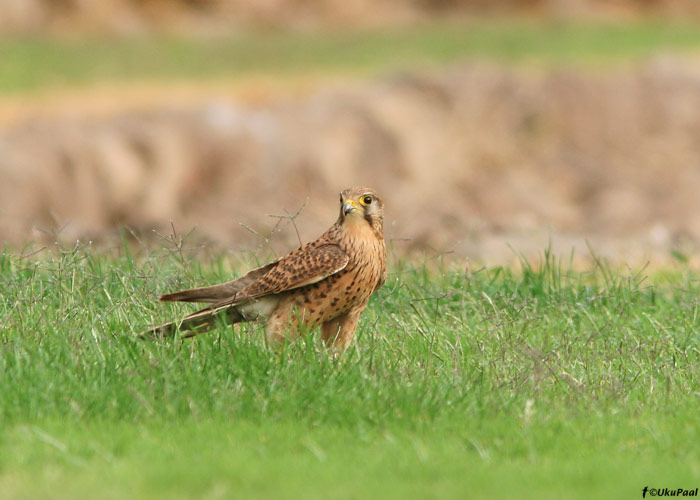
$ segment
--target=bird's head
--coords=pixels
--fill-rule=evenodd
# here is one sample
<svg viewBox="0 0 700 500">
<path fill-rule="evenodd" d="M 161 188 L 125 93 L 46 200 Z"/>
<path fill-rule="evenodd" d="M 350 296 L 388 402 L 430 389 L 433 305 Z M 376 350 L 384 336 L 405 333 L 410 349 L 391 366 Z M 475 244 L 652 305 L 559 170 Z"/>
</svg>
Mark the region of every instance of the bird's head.
<svg viewBox="0 0 700 500">
<path fill-rule="evenodd" d="M 339 223 L 344 224 L 367 223 L 377 231 L 382 232 L 383 228 L 384 205 L 382 200 L 377 193 L 373 189 L 365 187 L 357 187 L 344 190 L 340 194 L 340 216 Z"/>
</svg>

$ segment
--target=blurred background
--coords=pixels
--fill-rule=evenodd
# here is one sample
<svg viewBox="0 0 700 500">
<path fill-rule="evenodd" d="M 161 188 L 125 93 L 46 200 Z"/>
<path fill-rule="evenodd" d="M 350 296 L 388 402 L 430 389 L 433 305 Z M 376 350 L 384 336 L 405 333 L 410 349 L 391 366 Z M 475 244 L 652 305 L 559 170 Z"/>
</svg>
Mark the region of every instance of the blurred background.
<svg viewBox="0 0 700 500">
<path fill-rule="evenodd" d="M 161 234 L 185 234 L 198 245 L 237 251 L 269 240 L 278 253 L 319 234 L 336 219 L 338 191 L 353 185 L 369 185 L 383 194 L 387 205 L 387 234 L 395 253 L 425 252 L 468 257 L 482 263 L 507 263 L 518 254 L 537 255 L 549 246 L 561 255 L 595 253 L 630 262 L 694 259 L 700 235 L 700 2 L 693 0 L 0 0 L 0 243 L 19 249 L 31 242 L 113 241 L 124 226 L 129 236 L 158 246 Z"/>
</svg>

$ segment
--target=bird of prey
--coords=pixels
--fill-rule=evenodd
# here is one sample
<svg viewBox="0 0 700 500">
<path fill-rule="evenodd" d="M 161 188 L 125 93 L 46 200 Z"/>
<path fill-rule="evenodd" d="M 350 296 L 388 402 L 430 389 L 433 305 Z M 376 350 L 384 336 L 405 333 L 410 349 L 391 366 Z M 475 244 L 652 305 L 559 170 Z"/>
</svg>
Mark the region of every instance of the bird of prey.
<svg viewBox="0 0 700 500">
<path fill-rule="evenodd" d="M 336 222 L 316 240 L 301 246 L 284 257 L 252 271 L 235 280 L 221 284 L 177 292 L 161 296 L 159 300 L 210 303 L 207 307 L 191 314 L 179 321 L 170 322 L 153 328 L 142 334 L 142 338 L 180 334 L 181 337 L 190 337 L 214 328 L 218 317 L 231 324 L 246 321 L 265 320 L 267 341 L 274 345 L 320 325 L 324 344 L 336 350 L 344 350 L 352 342 L 359 318 L 373 293 L 387 281 L 386 248 L 383 233 L 383 201 L 372 188 L 354 187 L 340 193 L 340 213 Z"/>
</svg>

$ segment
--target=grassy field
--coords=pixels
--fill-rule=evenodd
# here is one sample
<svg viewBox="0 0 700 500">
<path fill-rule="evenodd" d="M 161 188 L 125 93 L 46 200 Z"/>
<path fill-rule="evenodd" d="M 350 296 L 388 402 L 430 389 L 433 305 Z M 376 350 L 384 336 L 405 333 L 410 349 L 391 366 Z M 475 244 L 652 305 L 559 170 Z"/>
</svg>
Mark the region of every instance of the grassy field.
<svg viewBox="0 0 700 500">
<path fill-rule="evenodd" d="M 430 498 L 641 498 L 642 487 L 695 488 L 700 486 L 700 358 L 699 275 L 679 261 L 674 268 L 650 273 L 591 263 L 589 270 L 574 270 L 548 257 L 517 270 L 395 262 L 388 282 L 363 315 L 355 345 L 340 359 L 331 358 L 313 335 L 276 352 L 266 348 L 260 326 L 221 329 L 190 341 L 142 342 L 133 335 L 149 325 L 177 317 L 192 307 L 156 303 L 155 296 L 164 291 L 227 279 L 254 264 L 229 256 L 195 256 L 165 249 L 97 251 L 81 246 L 46 250 L 23 257 L 10 251 L 0 254 L 0 495 L 1 499 L 273 498 L 277 499 Z M 350 33 L 245 35 L 208 41 L 176 38 L 63 40 L 45 38 L 0 40 L 0 96 L 58 88 L 151 81 L 156 82 L 225 80 L 265 74 L 281 80 L 309 74 L 365 74 L 392 68 L 445 63 L 465 58 L 541 64 L 615 64 L 648 56 L 660 50 L 700 52 L 700 30 L 691 24 L 657 22 L 623 25 L 505 22 L 431 25 L 396 31 Z"/>
<path fill-rule="evenodd" d="M 330 357 L 313 335 L 275 351 L 266 348 L 260 327 L 224 328 L 190 341 L 143 342 L 132 335 L 149 324 L 174 317 L 192 307 L 157 304 L 153 298 L 164 290 L 225 279 L 243 265 L 233 257 L 183 257 L 178 251 L 104 252 L 78 247 L 20 257 L 7 252 L 0 257 L 0 489 L 3 499 L 240 498 L 582 498 L 640 498 L 642 487 L 700 487 L 699 408 L 700 324 L 698 275 L 681 267 L 647 277 L 643 271 L 613 271 L 601 262 L 579 272 L 548 257 L 517 270 L 395 263 L 388 282 L 364 313 L 354 347 L 340 359 Z"/>
<path fill-rule="evenodd" d="M 623 24 L 555 22 L 483 21 L 428 24 L 403 29 L 305 34 L 289 32 L 239 34 L 224 38 L 198 39 L 173 37 L 64 39 L 48 38 L 8 38 L 0 40 L 0 93 L 15 93 L 55 87 L 61 88 L 105 83 L 114 84 L 136 81 L 164 82 L 227 79 L 264 75 L 286 78 L 312 74 L 348 75 L 471 59 L 531 62 L 549 64 L 602 64 L 639 59 L 661 51 L 698 53 L 700 49 L 700 31 L 695 23 L 649 21 Z"/>
</svg>

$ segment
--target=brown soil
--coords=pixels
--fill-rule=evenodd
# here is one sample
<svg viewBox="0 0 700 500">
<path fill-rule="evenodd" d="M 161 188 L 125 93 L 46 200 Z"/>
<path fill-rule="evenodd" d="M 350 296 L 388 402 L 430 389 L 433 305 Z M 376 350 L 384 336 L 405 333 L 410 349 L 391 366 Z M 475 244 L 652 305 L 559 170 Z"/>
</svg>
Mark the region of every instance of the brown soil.
<svg viewBox="0 0 700 500">
<path fill-rule="evenodd" d="M 555 17 L 624 17 L 644 15 L 700 16 L 700 4 L 695 0 L 354 0 L 350 1 L 328 0 L 265 0 L 244 2 L 229 0 L 103 0 L 99 1 L 79 0 L 0 0 L 0 33 L 41 33 L 49 31 L 73 34 L 79 32 L 132 34 L 156 31 L 199 33 L 229 33 L 233 30 L 282 27 L 296 29 L 308 29 L 338 27 L 382 26 L 404 24 L 439 16 L 498 14 L 516 15 L 521 14 Z"/>
<path fill-rule="evenodd" d="M 302 239 L 313 238 L 336 218 L 337 192 L 351 185 L 371 185 L 384 194 L 387 204 L 387 233 L 397 251 L 432 248 L 491 262 L 512 258 L 514 251 L 541 252 L 551 240 L 557 251 L 587 253 L 585 240 L 589 240 L 599 253 L 631 259 L 662 258 L 673 248 L 693 249 L 700 232 L 700 67 L 683 60 L 660 58 L 634 68 L 607 73 L 557 70 L 542 74 L 487 65 L 461 65 L 436 74 L 396 74 L 374 81 L 343 86 L 329 84 L 295 97 L 257 99 L 251 104 L 224 92 L 209 100 L 200 95 L 174 105 L 162 102 L 154 107 L 86 114 L 73 110 L 15 115 L 0 126 L 0 240 L 17 245 L 32 239 L 65 239 L 102 240 L 125 223 L 147 237 L 154 228 L 168 233 L 171 221 L 181 233 L 197 226 L 196 234 L 228 248 L 251 246 L 259 239 L 241 224 L 267 235 L 278 219 L 267 215 L 293 213 L 309 200 L 296 223 Z M 279 250 L 297 240 L 291 225 L 279 237 Z"/>
</svg>

